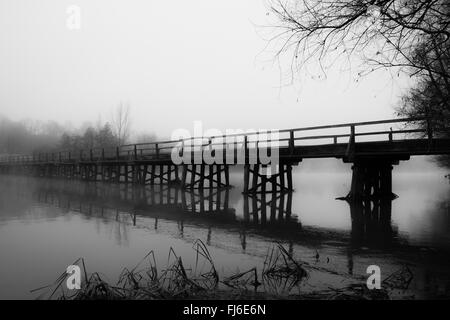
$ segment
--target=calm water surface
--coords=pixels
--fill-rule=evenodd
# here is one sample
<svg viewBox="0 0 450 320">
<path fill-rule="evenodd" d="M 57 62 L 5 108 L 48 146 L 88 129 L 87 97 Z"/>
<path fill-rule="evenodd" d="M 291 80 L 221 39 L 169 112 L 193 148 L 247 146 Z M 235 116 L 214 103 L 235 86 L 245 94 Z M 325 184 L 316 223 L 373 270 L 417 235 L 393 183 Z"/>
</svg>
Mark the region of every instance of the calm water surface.
<svg viewBox="0 0 450 320">
<path fill-rule="evenodd" d="M 53 282 L 66 267 L 79 257 L 84 257 L 89 272 L 97 271 L 114 283 L 124 267 L 133 267 L 149 250 L 154 250 L 159 265 L 164 268 L 171 247 L 183 258 L 185 265 L 192 265 L 196 262 L 192 244 L 198 238 L 207 244 L 217 269 L 224 276 L 255 267 L 262 268 L 266 253 L 276 242 L 280 242 L 298 259 L 314 267 L 300 289 L 305 292 L 332 287 L 339 288 L 349 282 L 362 281 L 368 265 L 375 264 L 381 267 L 383 278 L 405 265 L 409 266 L 415 275 L 408 289 L 398 293 L 399 298 L 450 297 L 450 185 L 441 172 L 411 173 L 394 173 L 393 189 L 399 197 L 391 202 L 371 203 L 354 207 L 344 201 L 334 200 L 349 191 L 351 175 L 349 170 L 336 174 L 296 170 L 294 180 L 295 192 L 270 203 L 271 197 L 246 198 L 241 193 L 242 171 L 231 173 L 233 188 L 228 191 L 185 192 L 172 187 L 132 188 L 127 186 L 21 177 L 0 176 L 0 299 L 19 298 L 32 299 L 37 297 L 31 290 Z M 378 214 L 367 215 L 368 206 Z"/>
</svg>

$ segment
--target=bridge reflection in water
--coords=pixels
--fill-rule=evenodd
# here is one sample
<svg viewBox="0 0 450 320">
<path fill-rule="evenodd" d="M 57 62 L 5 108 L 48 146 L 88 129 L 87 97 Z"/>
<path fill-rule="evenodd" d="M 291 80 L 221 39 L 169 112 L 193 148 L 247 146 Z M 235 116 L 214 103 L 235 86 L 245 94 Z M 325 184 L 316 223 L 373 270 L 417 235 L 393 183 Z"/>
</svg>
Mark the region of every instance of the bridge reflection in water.
<svg viewBox="0 0 450 320">
<path fill-rule="evenodd" d="M 340 241 L 346 241 L 351 250 L 362 247 L 377 248 L 396 246 L 397 234 L 391 224 L 392 197 L 357 200 L 347 200 L 350 209 L 351 225 L 350 235 L 334 232 L 332 237 L 326 229 L 317 227 L 313 230 L 309 227 L 303 228 L 296 214 L 292 212 L 293 192 L 275 193 L 263 193 L 251 195 L 243 195 L 243 209 L 235 208 L 240 199 L 234 199 L 230 205 L 230 189 L 202 189 L 188 190 L 169 185 L 151 186 L 139 186 L 127 184 L 105 184 L 93 182 L 82 182 L 59 180 L 43 180 L 36 184 L 34 199 L 40 202 L 68 210 L 82 213 L 86 215 L 131 222 L 136 227 L 137 217 L 154 218 L 154 228 L 158 229 L 158 221 L 162 219 L 176 222 L 180 236 L 183 236 L 185 225 L 192 224 L 207 228 L 208 234 L 206 241 L 210 243 L 212 228 L 220 228 L 239 236 L 241 247 L 245 251 L 247 247 L 247 234 L 259 234 L 277 241 L 288 241 L 291 250 L 294 242 L 323 241 L 333 241 L 336 234 Z"/>
<path fill-rule="evenodd" d="M 394 231 L 391 223 L 392 199 L 384 197 L 380 198 L 377 198 L 354 201 L 349 201 L 351 219 L 352 223 L 351 240 L 352 246 L 359 247 L 363 246 L 370 247 L 389 247 L 394 239 L 398 235 Z"/>
</svg>

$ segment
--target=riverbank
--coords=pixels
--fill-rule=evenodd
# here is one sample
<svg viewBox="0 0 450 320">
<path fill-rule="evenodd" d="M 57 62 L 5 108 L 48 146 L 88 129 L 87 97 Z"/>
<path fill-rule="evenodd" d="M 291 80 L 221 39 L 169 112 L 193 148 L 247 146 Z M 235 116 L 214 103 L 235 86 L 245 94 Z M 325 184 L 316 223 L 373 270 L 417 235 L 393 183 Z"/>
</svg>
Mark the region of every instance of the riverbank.
<svg viewBox="0 0 450 320">
<path fill-rule="evenodd" d="M 262 270 L 254 268 L 225 277 L 220 275 L 206 246 L 201 240 L 196 240 L 193 245 L 193 249 L 195 256 L 195 266 L 185 267 L 182 258 L 178 256 L 172 248 L 168 254 L 168 261 L 167 268 L 163 269 L 158 268 L 153 250 L 151 251 L 132 269 L 123 269 L 117 282 L 113 284 L 105 281 L 99 272 L 88 273 L 86 267 L 84 259 L 79 259 L 73 263 L 79 267 L 83 274 L 80 289 L 75 291 L 67 289 L 67 283 L 70 279 L 70 275 L 66 273 L 61 274 L 53 284 L 32 291 L 39 294 L 38 299 L 102 300 L 110 300 L 199 299 L 224 299 L 228 300 L 251 299 L 359 299 L 369 300 L 390 299 L 392 290 L 406 289 L 413 277 L 412 271 L 405 267 L 384 279 L 381 289 L 369 290 L 365 281 L 357 280 L 340 288 L 330 288 L 325 290 L 301 292 L 300 285 L 309 278 L 312 266 L 300 261 L 295 260 L 289 252 L 280 244 L 273 246 L 266 256 Z"/>
</svg>

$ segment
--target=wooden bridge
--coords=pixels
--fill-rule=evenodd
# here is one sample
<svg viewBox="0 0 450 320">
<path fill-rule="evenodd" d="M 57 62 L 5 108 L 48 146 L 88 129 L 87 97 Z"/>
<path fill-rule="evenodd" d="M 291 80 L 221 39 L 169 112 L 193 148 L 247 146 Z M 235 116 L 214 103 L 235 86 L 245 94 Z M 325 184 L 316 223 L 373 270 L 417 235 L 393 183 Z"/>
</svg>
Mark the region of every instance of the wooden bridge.
<svg viewBox="0 0 450 320">
<path fill-rule="evenodd" d="M 434 130 L 427 120 L 419 118 L 408 118 L 299 128 L 264 132 L 260 131 L 203 137 L 193 137 L 176 140 L 124 145 L 113 148 L 95 148 L 87 150 L 68 150 L 59 152 L 24 155 L 5 156 L 0 158 L 0 173 L 23 174 L 45 177 L 54 177 L 119 183 L 148 184 L 178 184 L 187 189 L 222 188 L 230 187 L 229 174 L 229 165 L 244 165 L 244 193 L 248 194 L 293 191 L 292 174 L 292 166 L 297 165 L 304 159 L 313 158 L 337 158 L 353 165 L 352 187 L 347 198 L 354 199 L 381 197 L 392 197 L 392 166 L 415 155 L 437 155 L 450 154 L 450 139 L 448 135 L 449 129 Z M 423 129 L 423 122 L 429 124 Z"/>
</svg>

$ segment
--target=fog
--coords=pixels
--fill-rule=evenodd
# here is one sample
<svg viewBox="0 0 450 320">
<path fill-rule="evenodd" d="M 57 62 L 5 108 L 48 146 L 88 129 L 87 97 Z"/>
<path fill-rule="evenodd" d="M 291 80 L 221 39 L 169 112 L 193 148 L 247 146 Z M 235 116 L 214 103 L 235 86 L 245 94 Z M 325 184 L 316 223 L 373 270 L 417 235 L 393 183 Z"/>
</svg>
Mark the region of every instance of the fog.
<svg viewBox="0 0 450 320">
<path fill-rule="evenodd" d="M 163 2 L 103 0 L 77 1 L 45 0 L 41 1 L 17 0 L 0 2 L 0 11 L 0 113 L 16 121 L 27 118 L 45 121 L 53 120 L 66 125 L 80 126 L 84 123 L 108 120 L 113 109 L 123 100 L 131 105 L 133 130 L 151 132 L 167 137 L 177 128 L 192 128 L 193 121 L 201 120 L 206 128 L 274 129 L 331 123 L 392 118 L 400 95 L 407 82 L 401 78 L 382 71 L 370 75 L 358 81 L 352 71 L 344 73 L 338 68 L 328 70 L 326 76 L 319 79 L 315 73 L 297 75 L 300 80 L 290 84 L 289 57 L 277 60 L 267 41 L 273 30 L 265 26 L 272 24 L 266 1 L 208 1 L 204 0 Z M 80 29 L 72 30 L 67 27 L 69 4 L 80 7 Z"/>
</svg>

